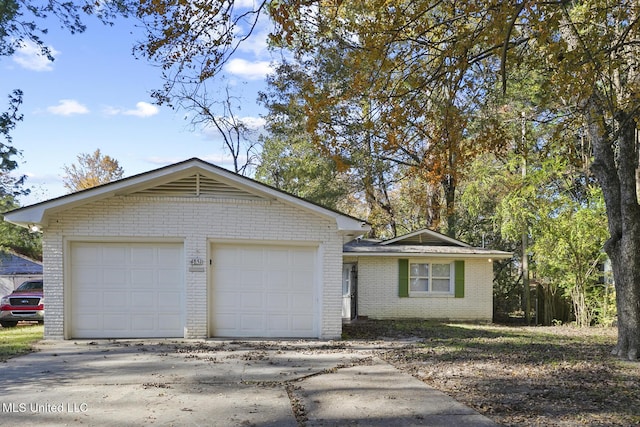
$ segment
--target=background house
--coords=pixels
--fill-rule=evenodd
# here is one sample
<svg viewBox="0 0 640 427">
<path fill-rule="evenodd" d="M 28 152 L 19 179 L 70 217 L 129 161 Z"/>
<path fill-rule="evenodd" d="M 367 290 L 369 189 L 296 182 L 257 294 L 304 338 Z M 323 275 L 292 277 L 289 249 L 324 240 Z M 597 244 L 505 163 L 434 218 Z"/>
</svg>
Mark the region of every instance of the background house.
<svg viewBox="0 0 640 427">
<path fill-rule="evenodd" d="M 387 240 L 356 239 L 343 246 L 343 318 L 348 319 L 358 316 L 378 319 L 401 318 L 414 318 L 491 321 L 493 313 L 493 260 L 511 258 L 512 253 L 473 247 L 465 243 L 433 231 L 425 229 Z"/>
</svg>

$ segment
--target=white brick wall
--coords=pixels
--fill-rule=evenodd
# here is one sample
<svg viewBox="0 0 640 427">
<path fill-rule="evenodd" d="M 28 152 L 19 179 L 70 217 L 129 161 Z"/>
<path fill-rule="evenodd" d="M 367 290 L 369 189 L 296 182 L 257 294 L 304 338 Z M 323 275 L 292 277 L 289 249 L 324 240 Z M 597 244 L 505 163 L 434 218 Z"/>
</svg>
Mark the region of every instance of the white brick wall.
<svg viewBox="0 0 640 427">
<path fill-rule="evenodd" d="M 376 319 L 405 318 L 417 318 L 463 320 L 491 321 L 493 313 L 493 265 L 486 260 L 476 259 L 465 259 L 465 298 L 443 297 L 420 297 L 400 298 L 398 294 L 398 258 L 382 257 L 358 257 L 358 314 Z M 431 260 L 425 259 L 425 261 L 449 262 L 454 260 Z"/>
<path fill-rule="evenodd" d="M 43 235 L 43 242 L 46 310 L 45 337 L 49 339 L 69 338 L 65 320 L 70 318 L 65 302 L 64 283 L 68 273 L 68 260 L 64 256 L 73 240 L 137 242 L 159 240 L 184 241 L 187 312 L 185 330 L 185 338 L 202 338 L 208 335 L 208 314 L 207 310 L 208 272 L 189 272 L 189 260 L 194 257 L 206 258 L 209 253 L 209 245 L 217 240 L 233 240 L 274 242 L 281 241 L 311 242 L 319 248 L 321 262 L 319 279 L 321 291 L 320 339 L 338 338 L 341 333 L 341 286 L 342 236 L 338 233 L 335 221 L 323 218 L 309 212 L 275 201 L 243 200 L 226 200 L 207 198 L 130 197 L 118 196 L 65 211 L 51 217 Z"/>
</svg>

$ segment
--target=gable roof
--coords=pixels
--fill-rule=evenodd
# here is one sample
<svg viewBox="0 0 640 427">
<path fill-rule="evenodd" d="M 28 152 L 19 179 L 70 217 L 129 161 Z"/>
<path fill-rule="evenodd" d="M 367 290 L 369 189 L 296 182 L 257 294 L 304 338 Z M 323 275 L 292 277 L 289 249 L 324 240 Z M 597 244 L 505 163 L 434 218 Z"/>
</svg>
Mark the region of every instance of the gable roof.
<svg viewBox="0 0 640 427">
<path fill-rule="evenodd" d="M 4 252 L 0 252 L 0 276 L 31 275 L 38 275 L 43 274 L 43 267 L 41 263 L 18 254 L 11 252 Z"/>
<path fill-rule="evenodd" d="M 415 257 L 425 256 L 436 257 L 450 257 L 455 256 L 469 258 L 505 259 L 513 257 L 512 253 L 503 251 L 472 247 L 471 245 L 429 229 L 424 229 L 387 240 L 363 239 L 354 239 L 343 246 L 343 255 L 370 256 L 391 256 L 396 257 L 400 256 Z"/>
<path fill-rule="evenodd" d="M 278 201 L 336 221 L 337 228 L 345 234 L 358 235 L 365 233 L 370 229 L 369 225 L 363 220 L 329 209 L 201 160 L 197 158 L 191 159 L 109 183 L 73 193 L 8 212 L 4 214 L 4 220 L 27 228 L 46 227 L 52 214 L 112 197 L 130 195 L 180 197 L 206 197 L 222 199 L 246 199 Z"/>
<path fill-rule="evenodd" d="M 411 244 L 426 245 L 437 245 L 471 247 L 471 246 L 463 242 L 445 235 L 429 229 L 422 229 L 414 232 L 391 239 L 380 242 L 380 245 L 386 246 L 387 245 L 407 245 Z"/>
</svg>

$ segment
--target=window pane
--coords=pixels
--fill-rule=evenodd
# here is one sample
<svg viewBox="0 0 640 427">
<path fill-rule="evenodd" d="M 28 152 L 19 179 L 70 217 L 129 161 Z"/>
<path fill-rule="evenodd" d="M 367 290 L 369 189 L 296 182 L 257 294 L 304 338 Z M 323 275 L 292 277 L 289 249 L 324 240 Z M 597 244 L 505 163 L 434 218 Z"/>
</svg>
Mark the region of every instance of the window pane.
<svg viewBox="0 0 640 427">
<path fill-rule="evenodd" d="M 451 265 L 449 264 L 433 264 L 432 269 L 433 267 L 433 276 L 442 278 L 446 277 L 450 277 L 450 269 Z"/>
<path fill-rule="evenodd" d="M 429 268 L 429 264 L 413 264 L 412 262 L 411 267 L 411 277 L 428 277 Z"/>
<path fill-rule="evenodd" d="M 343 281 L 342 279 L 343 286 L 343 290 L 342 292 L 345 296 L 350 294 L 350 276 L 351 272 L 349 268 L 343 268 Z"/>
<path fill-rule="evenodd" d="M 428 290 L 428 279 L 411 279 L 410 284 L 410 290 L 413 292 L 427 292 Z"/>
<path fill-rule="evenodd" d="M 450 292 L 450 280 L 448 279 L 434 279 L 433 282 L 433 287 L 432 291 L 435 292 Z"/>
</svg>

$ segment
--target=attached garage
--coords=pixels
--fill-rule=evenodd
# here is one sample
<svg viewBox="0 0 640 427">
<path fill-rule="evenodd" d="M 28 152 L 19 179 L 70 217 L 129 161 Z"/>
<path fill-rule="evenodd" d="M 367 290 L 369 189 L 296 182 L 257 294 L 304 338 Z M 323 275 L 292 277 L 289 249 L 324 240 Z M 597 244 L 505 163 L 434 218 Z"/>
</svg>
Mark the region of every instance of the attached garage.
<svg viewBox="0 0 640 427">
<path fill-rule="evenodd" d="M 6 213 L 5 220 L 43 233 L 43 251 L 45 315 L 45 339 L 96 338 L 126 338 L 291 337 L 333 339 L 340 337 L 342 325 L 342 247 L 344 243 L 367 232 L 370 226 L 360 220 L 322 207 L 198 159 L 182 162 Z"/>
<path fill-rule="evenodd" d="M 182 245 L 173 243 L 117 243 L 71 242 L 70 247 L 70 334 L 72 338 L 135 338 L 158 337 L 182 337 L 184 333 L 185 307 L 184 259 Z"/>
<path fill-rule="evenodd" d="M 210 309 L 212 335 L 222 337 L 313 337 L 318 336 L 319 322 L 318 286 L 319 276 L 317 269 L 317 248 L 308 246 L 268 245 L 242 244 L 244 245 L 222 244 L 212 246 L 212 254 L 211 311 Z"/>
</svg>

